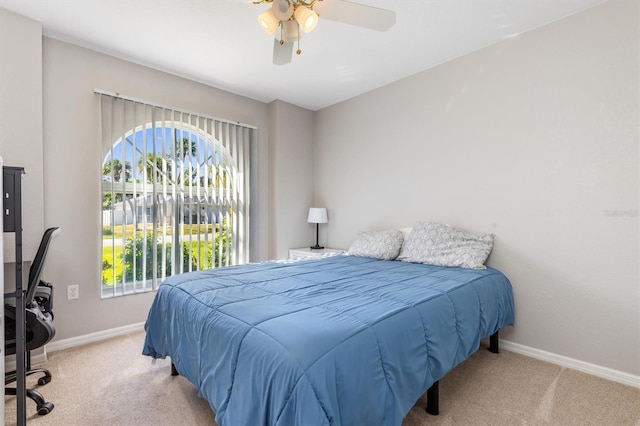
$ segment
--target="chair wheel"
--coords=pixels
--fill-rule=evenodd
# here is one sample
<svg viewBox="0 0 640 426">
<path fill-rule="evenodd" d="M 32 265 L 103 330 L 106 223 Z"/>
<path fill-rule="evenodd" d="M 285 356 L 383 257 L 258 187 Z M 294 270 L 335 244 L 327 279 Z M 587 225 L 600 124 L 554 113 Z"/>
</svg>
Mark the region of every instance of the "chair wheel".
<svg viewBox="0 0 640 426">
<path fill-rule="evenodd" d="M 52 378 L 50 377 L 42 377 L 40 378 L 39 378 L 37 383 L 38 383 L 39 386 L 45 385 L 50 382 Z"/>
<path fill-rule="evenodd" d="M 50 413 L 54 408 L 54 404 L 50 402 L 45 402 L 45 403 L 37 407 L 37 414 L 42 416 Z"/>
</svg>

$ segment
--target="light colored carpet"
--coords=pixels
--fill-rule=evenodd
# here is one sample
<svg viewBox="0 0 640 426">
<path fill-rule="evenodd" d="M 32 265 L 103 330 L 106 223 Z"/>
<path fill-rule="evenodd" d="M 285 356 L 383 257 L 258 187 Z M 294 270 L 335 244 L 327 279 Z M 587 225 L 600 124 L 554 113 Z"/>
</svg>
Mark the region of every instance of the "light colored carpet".
<svg viewBox="0 0 640 426">
<path fill-rule="evenodd" d="M 454 425 L 626 425 L 640 426 L 640 390 L 506 351 L 496 355 L 482 348 L 440 381 L 440 416 L 431 416 L 425 412 L 426 396 L 422 397 L 408 414 L 401 426 Z M 55 404 L 55 409 L 48 415 L 38 416 L 33 401 L 27 399 L 27 420 L 29 425 L 107 425 L 112 426 L 215 425 L 215 416 L 205 400 L 198 397 L 196 389 L 183 377 L 171 377 L 169 360 L 157 360 L 154 364 L 150 358 L 141 355 L 143 331 L 89 345 L 51 353 L 47 365 L 53 376 L 52 382 L 39 388 L 45 399 Z M 5 425 L 16 425 L 16 397 L 5 396 Z M 38 378 L 29 378 L 28 385 L 34 386 Z"/>
</svg>

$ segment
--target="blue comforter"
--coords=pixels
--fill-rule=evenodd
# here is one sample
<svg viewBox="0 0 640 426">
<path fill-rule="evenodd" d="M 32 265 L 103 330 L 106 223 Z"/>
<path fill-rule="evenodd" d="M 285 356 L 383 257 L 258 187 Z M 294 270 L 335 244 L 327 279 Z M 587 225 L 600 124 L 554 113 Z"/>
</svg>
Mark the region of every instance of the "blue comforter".
<svg viewBox="0 0 640 426">
<path fill-rule="evenodd" d="M 508 279 L 496 269 L 477 270 L 441 267 L 339 255 L 326 258 L 291 262 L 271 262 L 221 268 L 169 277 L 160 285 L 147 319 L 143 354 L 162 358 L 170 356 L 179 373 L 191 381 L 209 402 L 220 425 L 398 425 L 420 396 L 436 381 L 478 349 L 480 340 L 514 321 L 512 289 Z"/>
</svg>

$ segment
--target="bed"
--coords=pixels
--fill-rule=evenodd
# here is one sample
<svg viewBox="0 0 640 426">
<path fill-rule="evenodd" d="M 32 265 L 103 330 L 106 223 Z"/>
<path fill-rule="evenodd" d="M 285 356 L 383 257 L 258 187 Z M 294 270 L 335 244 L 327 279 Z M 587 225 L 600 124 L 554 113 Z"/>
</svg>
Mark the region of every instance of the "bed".
<svg viewBox="0 0 640 426">
<path fill-rule="evenodd" d="M 493 335 L 492 344 L 497 344 L 497 331 L 514 321 L 513 297 L 510 281 L 495 268 L 471 269 L 382 260 L 340 254 L 322 258 L 258 263 L 196 272 L 170 277 L 160 285 L 146 321 L 143 354 L 158 358 L 170 357 L 175 370 L 188 379 L 209 402 L 219 425 L 399 425 L 418 399 L 449 371 L 478 349 L 482 339 Z"/>
</svg>

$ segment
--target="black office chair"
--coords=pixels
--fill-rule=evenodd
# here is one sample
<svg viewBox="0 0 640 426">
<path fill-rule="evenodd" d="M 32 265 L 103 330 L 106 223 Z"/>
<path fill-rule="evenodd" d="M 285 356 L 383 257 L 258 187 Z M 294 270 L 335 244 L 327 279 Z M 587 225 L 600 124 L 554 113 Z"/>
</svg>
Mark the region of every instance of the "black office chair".
<svg viewBox="0 0 640 426">
<path fill-rule="evenodd" d="M 51 381 L 51 375 L 49 371 L 43 368 L 31 369 L 31 360 L 30 351 L 43 346 L 55 336 L 55 329 L 53 323 L 53 286 L 40 279 L 44 266 L 46 256 L 51 240 L 61 231 L 57 226 L 46 230 L 29 271 L 28 285 L 25 296 L 26 316 L 26 376 L 42 373 L 43 377 L 38 378 L 38 385 L 45 385 Z M 15 298 L 7 298 L 5 302 L 5 355 L 11 355 L 16 353 L 16 303 Z M 52 411 L 54 407 L 53 403 L 47 402 L 39 392 L 33 389 L 27 389 L 25 394 L 37 404 L 37 414 L 45 415 Z M 18 389 L 6 387 L 6 385 L 17 380 L 17 371 L 5 373 L 5 391 L 5 395 L 16 395 Z"/>
</svg>

